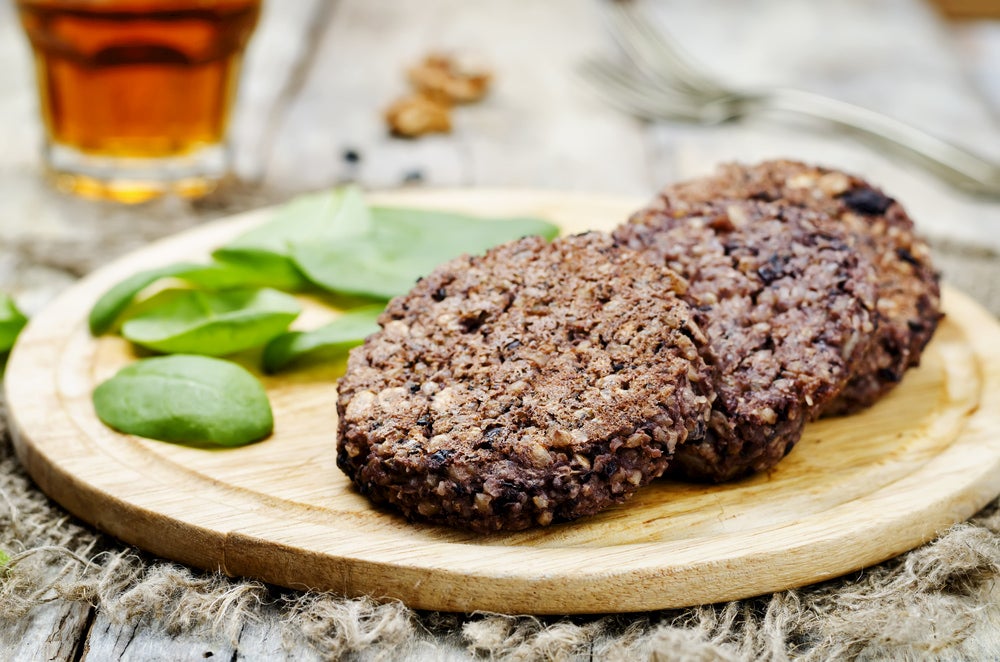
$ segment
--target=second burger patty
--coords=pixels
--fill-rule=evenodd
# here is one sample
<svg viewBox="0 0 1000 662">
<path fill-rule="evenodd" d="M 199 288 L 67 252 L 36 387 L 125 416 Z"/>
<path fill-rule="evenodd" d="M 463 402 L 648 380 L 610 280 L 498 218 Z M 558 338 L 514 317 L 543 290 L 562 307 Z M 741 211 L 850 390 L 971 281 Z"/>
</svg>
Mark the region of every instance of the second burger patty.
<svg viewBox="0 0 1000 662">
<path fill-rule="evenodd" d="M 670 474 L 697 480 L 722 481 L 771 467 L 784 457 L 800 437 L 805 423 L 814 418 L 836 398 L 869 351 L 875 329 L 877 276 L 872 264 L 857 251 L 855 239 L 824 214 L 799 207 L 791 207 L 755 200 L 698 201 L 676 205 L 667 193 L 614 232 L 614 240 L 681 274 L 690 284 L 684 297 L 696 309 L 699 323 L 709 337 L 705 360 L 714 366 L 716 397 L 706 436 L 678 448 Z"/>
<path fill-rule="evenodd" d="M 788 160 L 772 160 L 753 165 L 727 164 L 712 176 L 690 180 L 667 187 L 662 193 L 663 203 L 679 214 L 710 201 L 743 200 L 769 201 L 784 207 L 805 209 L 826 215 L 852 236 L 861 258 L 872 263 L 876 270 L 878 297 L 875 338 L 865 356 L 853 364 L 851 378 L 840 394 L 826 405 L 823 415 L 847 414 L 870 406 L 900 381 L 906 369 L 917 365 L 923 349 L 931 337 L 941 316 L 938 276 L 932 265 L 928 246 L 915 232 L 913 222 L 899 202 L 861 178 L 839 171 Z"/>
</svg>

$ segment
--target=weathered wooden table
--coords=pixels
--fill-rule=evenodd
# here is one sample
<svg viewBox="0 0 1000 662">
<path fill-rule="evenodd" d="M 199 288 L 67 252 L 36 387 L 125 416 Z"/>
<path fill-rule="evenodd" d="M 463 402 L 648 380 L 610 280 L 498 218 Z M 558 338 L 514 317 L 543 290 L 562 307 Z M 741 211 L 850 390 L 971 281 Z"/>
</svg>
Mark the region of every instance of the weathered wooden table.
<svg viewBox="0 0 1000 662">
<path fill-rule="evenodd" d="M 0 285 L 31 313 L 78 277 L 116 255 L 182 228 L 352 179 L 374 189 L 404 186 L 493 186 L 580 190 L 647 195 L 667 180 L 708 172 L 716 162 L 790 156 L 833 164 L 865 174 L 905 200 L 927 234 L 1000 248 L 1000 203 L 963 198 L 922 171 L 864 146 L 820 124 L 769 118 L 715 127 L 644 123 L 619 113 L 602 102 L 575 73 L 582 58 L 615 49 L 601 19 L 599 3 L 579 0 L 425 0 L 416 4 L 383 0 L 298 0 L 268 3 L 249 52 L 233 130 L 238 175 L 205 200 L 194 202 L 167 199 L 132 207 L 75 199 L 53 190 L 42 176 L 39 158 L 40 132 L 29 52 L 10 3 L 0 4 Z M 654 5 L 664 24 L 690 52 L 723 78 L 749 83 L 784 83 L 830 94 L 883 111 L 1000 159 L 1000 66 L 1000 24 L 983 22 L 948 27 L 916 0 L 848 0 L 820 5 L 786 0 L 739 2 L 665 0 Z M 148 619 L 116 624 L 85 604 L 55 601 L 0 634 L 0 657 L 7 659 L 191 659 L 222 655 L 235 659 L 266 659 L 282 651 L 272 623 L 248 623 L 236 641 L 167 636 Z M 408 141 L 387 136 L 381 111 L 406 89 L 404 69 L 428 51 L 455 50 L 483 56 L 496 72 L 495 89 L 484 103 L 460 109 L 453 134 Z M 316 654 L 286 641 L 296 659 Z"/>
</svg>

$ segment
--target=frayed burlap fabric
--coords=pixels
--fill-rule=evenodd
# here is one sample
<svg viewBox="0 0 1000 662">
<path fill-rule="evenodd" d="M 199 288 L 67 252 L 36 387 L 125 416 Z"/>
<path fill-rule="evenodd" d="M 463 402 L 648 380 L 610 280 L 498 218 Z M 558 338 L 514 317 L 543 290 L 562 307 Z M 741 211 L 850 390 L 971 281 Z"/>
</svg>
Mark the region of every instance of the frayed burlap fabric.
<svg viewBox="0 0 1000 662">
<path fill-rule="evenodd" d="M 11 557 L 0 580 L 0 629 L 11 628 L 53 601 L 91 604 L 105 622 L 143 625 L 175 637 L 188 636 L 235 641 L 247 623 L 268 623 L 292 658 L 305 649 L 315 658 L 338 659 L 352 652 L 363 659 L 454 659 L 466 656 L 497 660 L 576 659 L 619 660 L 656 659 L 702 660 L 939 659 L 999 659 L 1000 651 L 1000 506 L 995 502 L 971 520 L 955 526 L 930 543 L 889 562 L 831 582 L 744 601 L 655 613 L 568 618 L 415 612 L 398 603 L 381 604 L 365 599 L 345 599 L 332 594 L 304 594 L 196 571 L 148 556 L 100 534 L 66 514 L 35 488 L 16 461 L 5 431 L 0 446 L 0 548 Z M 937 261 L 950 284 L 970 294 L 1000 315 L 1000 256 L 966 246 L 938 244 Z"/>
</svg>

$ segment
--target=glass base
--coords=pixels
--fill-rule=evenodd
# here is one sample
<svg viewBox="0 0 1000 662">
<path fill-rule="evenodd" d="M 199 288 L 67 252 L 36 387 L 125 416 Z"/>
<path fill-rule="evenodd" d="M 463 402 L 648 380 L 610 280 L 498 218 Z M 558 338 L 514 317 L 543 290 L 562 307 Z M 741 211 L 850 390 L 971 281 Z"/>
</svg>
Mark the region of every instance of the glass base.
<svg viewBox="0 0 1000 662">
<path fill-rule="evenodd" d="M 117 157 L 88 154 L 66 146 L 50 143 L 45 146 L 46 165 L 57 187 L 61 190 L 94 199 L 112 200 L 125 203 L 138 203 L 169 194 L 190 198 L 201 197 L 213 191 L 221 179 L 228 173 L 231 161 L 228 148 L 224 145 L 211 145 L 180 156 L 153 158 Z"/>
</svg>

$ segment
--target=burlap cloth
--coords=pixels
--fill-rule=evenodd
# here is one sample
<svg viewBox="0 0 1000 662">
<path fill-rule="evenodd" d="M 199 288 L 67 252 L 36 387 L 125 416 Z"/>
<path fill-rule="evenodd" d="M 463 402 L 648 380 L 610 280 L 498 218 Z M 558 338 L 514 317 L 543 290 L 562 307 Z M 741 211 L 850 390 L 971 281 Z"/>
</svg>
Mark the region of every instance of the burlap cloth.
<svg viewBox="0 0 1000 662">
<path fill-rule="evenodd" d="M 1000 659 L 1000 505 L 996 501 L 968 522 L 954 526 L 936 540 L 889 562 L 827 583 L 737 602 L 653 613 L 564 618 L 415 612 L 398 603 L 378 604 L 366 599 L 346 599 L 330 594 L 304 594 L 188 569 L 150 556 L 107 537 L 71 517 L 34 487 L 14 456 L 5 430 L 0 445 L 0 548 L 12 557 L 0 580 L 0 629 L 49 600 L 82 601 L 95 606 L 110 622 L 145 622 L 145 626 L 207 638 L 234 637 L 246 620 L 277 622 L 285 640 L 300 648 L 303 641 L 321 657 L 334 659 L 355 651 L 365 658 L 454 657 L 456 650 L 491 659 L 688 659 L 692 660 L 886 658 Z M 127 218 L 104 220 L 103 232 L 80 235 L 64 242 L 9 245 L 0 249 L 0 283 L 42 299 L 109 257 L 150 239 Z M 1000 315 L 1000 256 L 972 247 L 937 243 L 937 262 L 949 283 L 971 295 Z M 127 243 L 107 244 L 107 237 L 129 237 Z M 158 225 L 156 235 L 177 229 Z M 83 236 L 104 237 L 87 244 Z"/>
</svg>

